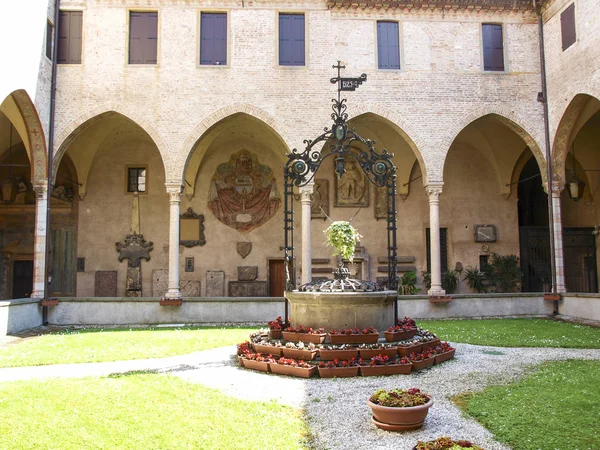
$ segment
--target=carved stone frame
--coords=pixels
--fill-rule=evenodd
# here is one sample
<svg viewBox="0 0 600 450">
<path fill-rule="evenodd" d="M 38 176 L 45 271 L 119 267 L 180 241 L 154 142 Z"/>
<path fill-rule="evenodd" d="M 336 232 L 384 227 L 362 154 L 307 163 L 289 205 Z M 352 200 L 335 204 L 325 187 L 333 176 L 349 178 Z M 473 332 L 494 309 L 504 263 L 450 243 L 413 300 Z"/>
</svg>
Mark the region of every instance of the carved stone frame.
<svg viewBox="0 0 600 450">
<path fill-rule="evenodd" d="M 180 244 L 188 248 L 198 246 L 202 246 L 206 244 L 206 239 L 204 233 L 205 226 L 204 225 L 204 215 L 195 213 L 190 206 L 185 213 L 180 215 L 180 238 L 181 236 L 181 226 L 182 220 L 196 220 L 198 223 L 198 239 L 192 240 L 180 240 Z"/>
</svg>

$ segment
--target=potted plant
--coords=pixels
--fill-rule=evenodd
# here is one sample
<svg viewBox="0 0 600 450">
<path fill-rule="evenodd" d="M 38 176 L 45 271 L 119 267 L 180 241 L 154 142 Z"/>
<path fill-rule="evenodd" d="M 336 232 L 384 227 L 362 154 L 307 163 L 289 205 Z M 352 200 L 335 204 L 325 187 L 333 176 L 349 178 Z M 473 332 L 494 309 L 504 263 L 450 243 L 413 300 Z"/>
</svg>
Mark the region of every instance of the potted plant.
<svg viewBox="0 0 600 450">
<path fill-rule="evenodd" d="M 433 366 L 435 361 L 435 351 L 431 350 L 430 348 L 419 353 L 411 353 L 408 358 L 412 364 L 412 369 L 416 371 L 424 369 Z"/>
<path fill-rule="evenodd" d="M 440 339 L 433 333 L 428 330 L 424 329 L 419 329 L 418 334 L 422 343 L 422 351 L 431 348 L 435 348 L 440 343 Z"/>
<path fill-rule="evenodd" d="M 395 342 L 403 340 L 409 339 L 415 336 L 417 331 L 416 329 L 408 325 L 396 325 L 395 327 L 391 327 L 386 331 L 384 332 L 386 341 L 391 342 Z"/>
<path fill-rule="evenodd" d="M 334 255 L 340 256 L 342 260 L 348 260 L 352 262 L 355 251 L 355 247 L 358 240 L 362 237 L 352 225 L 347 221 L 336 221 L 331 223 L 324 233 L 326 236 L 326 244 L 335 248 Z"/>
<path fill-rule="evenodd" d="M 283 355 L 283 350 L 281 342 L 275 340 L 273 343 L 266 339 L 262 339 L 253 343 L 254 352 L 259 353 L 269 354 L 278 357 Z"/>
<path fill-rule="evenodd" d="M 306 344 L 303 342 L 299 342 L 296 344 L 292 342 L 288 342 L 282 350 L 283 354 L 286 358 L 291 358 L 301 360 L 311 360 L 315 359 L 318 352 L 317 346 L 313 343 Z"/>
<path fill-rule="evenodd" d="M 319 355 L 322 361 L 329 361 L 337 359 L 340 360 L 347 360 L 358 356 L 358 348 L 349 346 L 348 344 L 344 344 L 338 345 L 325 346 L 319 349 Z"/>
<path fill-rule="evenodd" d="M 485 293 L 486 291 L 485 285 L 486 277 L 484 273 L 479 270 L 477 266 L 473 267 L 467 266 L 463 280 L 467 282 L 471 290 L 473 290 L 479 293 Z"/>
<path fill-rule="evenodd" d="M 362 344 L 358 347 L 359 353 L 361 358 L 368 360 L 378 355 L 382 355 L 387 356 L 390 358 L 395 358 L 397 354 L 398 348 L 395 344 L 382 344 L 377 343 L 375 344 Z"/>
<path fill-rule="evenodd" d="M 424 442 L 419 440 L 413 450 L 458 450 L 463 449 L 480 450 L 484 450 L 483 448 L 476 445 L 467 440 L 453 440 L 448 437 L 441 437 L 431 441 Z"/>
<path fill-rule="evenodd" d="M 275 320 L 268 322 L 269 331 L 269 335 L 271 339 L 280 339 L 281 337 L 282 330 L 284 327 L 284 323 L 280 315 Z"/>
<path fill-rule="evenodd" d="M 324 328 L 314 329 L 310 327 L 304 327 L 300 324 L 296 329 L 297 340 L 303 342 L 307 343 L 322 344 L 325 340 L 327 335 L 325 332 Z"/>
<path fill-rule="evenodd" d="M 393 375 L 400 374 L 409 374 L 411 371 L 411 363 L 407 357 L 404 357 L 398 360 L 395 358 L 390 358 L 384 355 L 378 355 L 367 361 L 359 360 L 360 370 L 361 376 Z"/>
<path fill-rule="evenodd" d="M 241 362 L 245 368 L 266 372 L 268 372 L 270 363 L 276 360 L 270 355 L 264 355 L 256 353 L 246 353 L 241 356 Z"/>
<path fill-rule="evenodd" d="M 415 271 L 410 271 L 403 274 L 399 280 L 398 293 L 400 295 L 413 295 L 418 292 L 418 288 L 416 286 L 417 280 L 417 276 Z"/>
<path fill-rule="evenodd" d="M 423 348 L 423 344 L 420 338 L 414 338 L 411 340 L 403 341 L 396 343 L 397 347 L 398 355 L 402 357 L 403 356 L 407 356 L 414 352 L 417 353 L 421 352 Z"/>
<path fill-rule="evenodd" d="M 415 320 L 406 316 L 402 319 L 398 319 L 397 321 L 397 325 L 404 326 L 408 326 L 409 328 L 417 330 L 417 326 Z"/>
<path fill-rule="evenodd" d="M 455 355 L 455 348 L 451 347 L 448 342 L 443 342 L 435 348 L 435 357 L 434 364 L 438 364 L 445 361 L 452 359 Z"/>
<path fill-rule="evenodd" d="M 358 375 L 359 367 L 358 362 L 355 357 L 348 360 L 341 360 L 335 359 L 332 361 L 321 361 L 318 366 L 319 375 L 321 378 L 344 377 L 353 377 Z"/>
<path fill-rule="evenodd" d="M 329 339 L 331 344 L 349 344 L 353 343 L 357 344 L 368 343 L 376 343 L 379 338 L 379 333 L 375 328 L 371 326 L 372 327 L 361 329 L 357 327 L 353 328 L 342 329 L 341 331 L 333 330 L 329 332 Z"/>
<path fill-rule="evenodd" d="M 317 366 L 309 364 L 305 361 L 282 357 L 276 361 L 274 360 L 270 362 L 270 368 L 271 372 L 279 374 L 299 377 L 308 378 L 314 374 Z"/>
<path fill-rule="evenodd" d="M 494 284 L 496 292 L 518 292 L 520 289 L 520 285 L 523 274 L 522 270 L 521 270 L 518 256 L 514 255 L 500 255 L 496 253 L 492 253 L 490 261 L 486 268 L 486 273 L 491 282 Z"/>
<path fill-rule="evenodd" d="M 376 426 L 382 429 L 390 431 L 400 431 L 418 429 L 422 426 L 430 408 L 434 403 L 430 395 L 423 393 L 418 389 L 414 388 L 406 389 L 393 389 L 389 391 L 382 389 L 375 392 L 367 401 L 367 405 L 371 408 L 373 415 L 372 419 Z"/>
</svg>

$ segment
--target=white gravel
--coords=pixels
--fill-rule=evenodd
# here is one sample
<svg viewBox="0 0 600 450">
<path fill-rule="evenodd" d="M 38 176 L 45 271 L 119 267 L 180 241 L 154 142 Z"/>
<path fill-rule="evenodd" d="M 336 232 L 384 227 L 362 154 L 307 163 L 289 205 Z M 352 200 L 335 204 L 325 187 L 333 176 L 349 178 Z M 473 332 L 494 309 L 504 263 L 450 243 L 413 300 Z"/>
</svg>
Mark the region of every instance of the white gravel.
<svg viewBox="0 0 600 450">
<path fill-rule="evenodd" d="M 456 344 L 456 358 L 427 370 L 407 375 L 341 379 L 300 379 L 261 373 L 239 368 L 234 356 L 235 347 L 227 347 L 170 358 L 103 363 L 4 369 L 0 369 L 0 382 L 21 379 L 64 377 L 101 376 L 111 373 L 146 369 L 173 375 L 214 388 L 233 396 L 249 400 L 276 401 L 293 407 L 305 409 L 308 422 L 314 436 L 314 448 L 319 449 L 412 449 L 417 440 L 430 440 L 445 434 L 456 439 L 468 439 L 482 446 L 487 450 L 504 450 L 508 448 L 495 441 L 490 433 L 475 421 L 465 417 L 449 398 L 461 392 L 478 391 L 489 385 L 509 382 L 520 378 L 530 366 L 549 360 L 582 359 L 600 359 L 600 350 L 553 349 L 543 348 L 503 348 Z M 417 387 L 433 396 L 434 403 L 422 429 L 403 433 L 386 432 L 378 429 L 371 422 L 371 413 L 366 404 L 367 398 L 378 388 L 390 389 L 395 387 Z"/>
</svg>

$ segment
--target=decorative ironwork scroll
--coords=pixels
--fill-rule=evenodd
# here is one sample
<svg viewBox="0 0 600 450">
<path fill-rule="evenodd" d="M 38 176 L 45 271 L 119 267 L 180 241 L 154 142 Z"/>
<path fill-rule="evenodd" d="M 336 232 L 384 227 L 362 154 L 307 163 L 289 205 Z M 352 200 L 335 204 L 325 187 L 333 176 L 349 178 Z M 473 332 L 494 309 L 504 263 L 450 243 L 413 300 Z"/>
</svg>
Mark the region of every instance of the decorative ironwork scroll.
<svg viewBox="0 0 600 450">
<path fill-rule="evenodd" d="M 334 157 L 334 170 L 339 180 L 345 173 L 347 161 L 351 160 L 361 168 L 366 178 L 375 186 L 385 188 L 387 204 L 388 258 L 388 289 L 397 289 L 396 190 L 396 168 L 392 161 L 393 155 L 384 149 L 379 153 L 375 151 L 375 141 L 364 138 L 355 132 L 355 128 L 349 128 L 347 122 L 348 118 L 346 100 L 341 98 L 341 91 L 354 90 L 367 80 L 367 75 L 363 74 L 357 78 L 341 78 L 341 69 L 346 69 L 339 62 L 333 68 L 338 70 L 338 75 L 330 80 L 332 84 L 338 84 L 337 100 L 332 98 L 332 115 L 333 124 L 331 128 L 325 127 L 323 133 L 313 140 L 304 140 L 305 147 L 304 151 L 293 149 L 284 168 L 284 227 L 285 239 L 284 246 L 286 265 L 286 290 L 295 289 L 295 281 L 291 279 L 290 274 L 294 273 L 294 228 L 293 189 L 310 183 L 324 160 L 330 157 Z M 323 143 L 323 148 L 319 152 L 318 145 Z M 397 318 L 397 305 L 394 313 Z"/>
</svg>

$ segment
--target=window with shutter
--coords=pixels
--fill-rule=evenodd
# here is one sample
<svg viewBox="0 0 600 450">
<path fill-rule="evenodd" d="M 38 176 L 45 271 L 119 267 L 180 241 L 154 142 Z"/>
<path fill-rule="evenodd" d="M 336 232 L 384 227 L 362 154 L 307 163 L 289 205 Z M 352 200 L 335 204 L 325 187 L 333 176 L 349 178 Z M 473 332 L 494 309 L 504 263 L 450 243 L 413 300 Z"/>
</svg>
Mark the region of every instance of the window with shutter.
<svg viewBox="0 0 600 450">
<path fill-rule="evenodd" d="M 83 13 L 80 11 L 60 11 L 59 16 L 58 32 L 59 34 L 57 61 L 62 64 L 81 64 L 82 42 L 82 19 Z"/>
<path fill-rule="evenodd" d="M 378 69 L 400 69 L 400 57 L 399 34 L 399 27 L 397 22 L 377 21 L 377 28 L 378 64 Z"/>
<path fill-rule="evenodd" d="M 562 46 L 562 50 L 564 51 L 576 42 L 575 14 L 575 6 L 572 2 L 561 14 L 561 26 Z"/>
<path fill-rule="evenodd" d="M 226 13 L 202 13 L 200 27 L 200 65 L 227 65 L 227 17 Z"/>
<path fill-rule="evenodd" d="M 157 44 L 158 22 L 158 16 L 157 12 L 130 12 L 129 52 L 129 64 L 157 64 Z"/>
<path fill-rule="evenodd" d="M 484 71 L 504 71 L 504 61 L 503 38 L 502 25 L 496 24 L 483 24 L 482 27 L 483 53 L 484 67 Z"/>
<path fill-rule="evenodd" d="M 304 14 L 279 14 L 279 65 L 305 66 L 305 18 Z"/>
<path fill-rule="evenodd" d="M 447 228 L 440 228 L 440 249 L 441 269 L 441 273 L 448 272 L 448 262 L 447 239 Z M 427 272 L 431 273 L 431 247 L 430 232 L 430 228 L 426 228 L 426 233 L 427 260 Z"/>
</svg>

